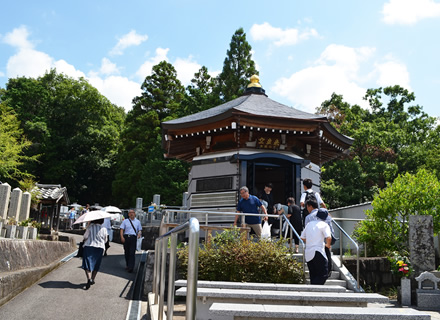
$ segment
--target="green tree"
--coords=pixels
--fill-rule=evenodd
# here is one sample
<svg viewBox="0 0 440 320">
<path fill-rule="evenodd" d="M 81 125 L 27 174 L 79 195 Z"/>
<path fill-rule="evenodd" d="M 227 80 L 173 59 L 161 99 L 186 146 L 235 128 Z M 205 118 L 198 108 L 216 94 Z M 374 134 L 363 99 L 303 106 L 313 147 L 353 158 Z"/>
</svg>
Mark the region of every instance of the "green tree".
<svg viewBox="0 0 440 320">
<path fill-rule="evenodd" d="M 253 49 L 246 39 L 246 35 L 243 28 L 239 28 L 232 37 L 229 50 L 227 50 L 227 57 L 225 58 L 222 71 L 217 78 L 216 91 L 216 95 L 224 102 L 232 100 L 240 96 L 244 91 L 244 90 L 249 83 L 249 78 L 253 75 L 258 75 L 258 72 L 255 67 L 255 63 L 252 59 L 251 50 Z"/>
<path fill-rule="evenodd" d="M 31 144 L 24 136 L 23 131 L 20 127 L 20 123 L 13 111 L 4 103 L 0 103 L 0 179 L 3 183 L 8 182 L 17 181 L 20 179 L 34 177 L 29 173 L 23 170 L 23 165 L 27 162 L 36 160 L 35 157 L 26 156 L 24 152 Z"/>
<path fill-rule="evenodd" d="M 209 75 L 208 70 L 204 65 L 198 72 L 194 74 L 194 78 L 191 80 L 191 84 L 186 88 L 187 93 L 183 102 L 182 101 L 182 105 L 184 109 L 184 113 L 187 115 L 199 112 L 204 110 L 209 109 L 221 103 L 218 97 L 214 94 L 215 80 Z"/>
<path fill-rule="evenodd" d="M 425 114 L 420 106 L 407 106 L 415 100 L 414 94 L 398 86 L 383 88 L 369 89 L 365 97 L 371 107 L 371 111 L 363 109 L 356 105 L 352 106 L 342 100 L 342 96 L 333 94 L 330 100 L 324 102 L 317 111 L 327 115 L 335 127 L 342 133 L 355 139 L 349 154 L 328 163 L 323 168 L 323 179 L 322 190 L 325 201 L 333 207 L 355 204 L 371 200 L 376 191 L 383 188 L 400 174 L 407 172 L 415 173 L 418 168 L 427 168 L 428 160 L 435 164 L 427 146 L 431 146 L 434 150 L 438 150 L 438 139 L 433 133 L 436 119 Z"/>
<path fill-rule="evenodd" d="M 174 67 L 167 62 L 163 61 L 153 67 L 152 74 L 145 79 L 142 86 L 143 92 L 141 96 L 135 97 L 133 109 L 128 113 L 126 120 L 126 127 L 122 136 L 123 141 L 118 162 L 118 168 L 115 180 L 113 184 L 113 193 L 115 197 L 122 206 L 132 206 L 138 196 L 148 200 L 152 199 L 154 194 L 161 194 L 161 202 L 172 205 L 181 203 L 182 194 L 186 189 L 187 171 L 188 165 L 178 160 L 167 160 L 163 158 L 163 151 L 161 147 L 161 133 L 160 122 L 185 115 L 185 111 L 180 106 L 185 94 L 184 88 L 179 81 Z"/>
<path fill-rule="evenodd" d="M 360 242 L 366 242 L 369 254 L 372 255 L 385 255 L 393 251 L 399 252 L 402 254 L 409 251 L 408 222 L 411 215 L 433 215 L 434 234 L 438 234 L 440 230 L 440 213 L 437 208 L 440 208 L 440 183 L 435 174 L 431 173 L 424 169 L 421 169 L 415 174 L 406 173 L 398 176 L 387 188 L 382 190 L 376 194 L 372 203 L 373 209 L 366 212 L 366 216 L 367 220 L 362 221 L 355 231 L 356 236 Z"/>
<path fill-rule="evenodd" d="M 26 152 L 27 157 L 40 154 L 39 163 L 27 165 L 26 169 L 35 176 L 37 181 L 44 183 L 56 183 L 67 187 L 70 198 L 84 203 L 89 202 L 109 203 L 111 199 L 111 183 L 114 177 L 114 170 L 115 158 L 120 142 L 119 138 L 125 114 L 123 109 L 112 104 L 84 79 L 75 80 L 62 74 L 57 74 L 55 70 L 51 70 L 43 76 L 36 79 L 22 77 L 9 80 L 2 98 L 4 102 L 13 109 L 21 123 L 21 127 L 25 134 L 32 143 Z"/>
</svg>

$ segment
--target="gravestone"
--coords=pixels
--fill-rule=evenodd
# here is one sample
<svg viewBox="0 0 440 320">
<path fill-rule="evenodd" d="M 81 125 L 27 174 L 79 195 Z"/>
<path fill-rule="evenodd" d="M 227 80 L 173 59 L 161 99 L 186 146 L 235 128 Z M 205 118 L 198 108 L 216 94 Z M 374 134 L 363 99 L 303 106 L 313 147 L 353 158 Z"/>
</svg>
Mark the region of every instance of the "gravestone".
<svg viewBox="0 0 440 320">
<path fill-rule="evenodd" d="M 435 269 L 435 254 L 433 230 L 433 217 L 429 215 L 416 215 L 414 216 L 410 216 L 409 221 L 409 237 L 410 259 L 411 264 L 414 269 L 416 276 L 425 271 L 431 271 Z"/>
<path fill-rule="evenodd" d="M 15 219 L 17 221 L 19 217 L 18 216 L 20 211 L 22 195 L 22 191 L 18 188 L 16 188 L 12 190 L 10 198 L 10 203 L 8 213 L 8 217 L 11 218 Z"/>
<path fill-rule="evenodd" d="M 21 203 L 18 221 L 24 221 L 28 219 L 29 218 L 31 201 L 31 194 L 28 192 L 24 192 L 22 195 Z"/>
<path fill-rule="evenodd" d="M 10 197 L 11 189 L 10 185 L 6 183 L 2 183 L 4 184 L 0 184 L 0 219 L 6 220 L 7 216 L 8 209 Z"/>
</svg>

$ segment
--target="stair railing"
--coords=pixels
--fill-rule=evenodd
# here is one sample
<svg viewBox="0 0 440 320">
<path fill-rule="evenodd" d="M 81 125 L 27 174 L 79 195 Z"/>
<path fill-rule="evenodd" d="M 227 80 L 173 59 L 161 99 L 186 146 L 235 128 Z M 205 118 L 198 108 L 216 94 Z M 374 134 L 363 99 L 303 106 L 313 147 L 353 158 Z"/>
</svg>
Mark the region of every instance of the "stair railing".
<svg viewBox="0 0 440 320">
<path fill-rule="evenodd" d="M 199 235 L 200 231 L 199 222 L 196 218 L 190 218 L 187 222 L 173 229 L 157 238 L 155 242 L 155 257 L 153 283 L 154 304 L 159 304 L 158 320 L 163 320 L 164 308 L 165 277 L 166 273 L 166 262 L 168 243 L 168 239 L 171 238 L 170 243 L 170 251 L 169 272 L 168 285 L 167 308 L 167 319 L 173 319 L 175 284 L 176 259 L 177 245 L 177 234 L 189 230 L 189 242 L 187 288 L 186 311 L 186 320 L 192 320 L 196 319 L 196 307 L 197 291 L 198 269 Z"/>
<path fill-rule="evenodd" d="M 333 219 L 332 218 L 332 222 L 339 230 L 339 235 L 340 233 L 339 239 L 340 259 L 340 267 L 342 267 L 343 263 L 343 246 L 342 235 L 343 235 L 355 246 L 356 252 L 356 273 L 357 289 L 360 290 L 359 275 L 360 266 L 359 265 L 359 260 L 360 254 L 359 245 L 353 240 L 351 236 L 349 236 L 345 230 Z"/>
</svg>

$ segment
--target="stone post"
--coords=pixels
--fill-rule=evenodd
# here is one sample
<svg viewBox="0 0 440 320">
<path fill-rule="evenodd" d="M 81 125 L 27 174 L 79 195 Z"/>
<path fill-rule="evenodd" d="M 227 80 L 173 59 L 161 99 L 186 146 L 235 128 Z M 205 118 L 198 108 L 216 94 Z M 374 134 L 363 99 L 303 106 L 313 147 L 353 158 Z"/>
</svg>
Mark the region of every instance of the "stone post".
<svg viewBox="0 0 440 320">
<path fill-rule="evenodd" d="M 410 262 L 415 272 L 415 277 L 425 271 L 433 271 L 435 268 L 435 253 L 433 231 L 433 217 L 429 215 L 417 215 L 409 217 L 409 238 L 410 258 Z"/>
<path fill-rule="evenodd" d="M 11 218 L 16 219 L 14 220 L 18 221 L 21 204 L 22 195 L 22 191 L 18 188 L 16 188 L 12 190 L 11 195 L 9 208 L 8 213 L 8 217 Z"/>
<path fill-rule="evenodd" d="M 0 184 L 0 219 L 5 220 L 6 220 L 7 216 L 8 209 L 10 197 L 11 189 L 10 185 L 6 183 L 2 183 L 4 184 Z"/>
<path fill-rule="evenodd" d="M 18 226 L 14 225 L 6 225 L 6 227 L 5 238 L 9 238 L 14 239 L 16 234 L 16 227 Z"/>
<path fill-rule="evenodd" d="M 28 192 L 24 192 L 22 195 L 21 203 L 18 221 L 22 222 L 23 221 L 27 220 L 29 218 L 31 201 L 31 194 Z"/>
<path fill-rule="evenodd" d="M 28 230 L 28 236 L 27 238 L 31 240 L 35 240 L 37 239 L 38 229 L 34 227 L 29 227 Z"/>
<path fill-rule="evenodd" d="M 17 226 L 16 231 L 16 238 L 23 239 L 25 239 L 24 240 L 28 238 L 28 227 L 26 226 Z"/>
</svg>

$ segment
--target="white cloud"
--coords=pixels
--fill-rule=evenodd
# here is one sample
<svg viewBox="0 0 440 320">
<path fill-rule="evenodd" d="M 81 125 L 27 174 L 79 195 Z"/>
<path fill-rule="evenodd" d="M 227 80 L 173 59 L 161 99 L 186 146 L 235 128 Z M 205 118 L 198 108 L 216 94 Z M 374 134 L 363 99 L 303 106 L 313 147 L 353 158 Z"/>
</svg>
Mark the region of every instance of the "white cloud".
<svg viewBox="0 0 440 320">
<path fill-rule="evenodd" d="M 97 88 L 101 94 L 108 98 L 111 102 L 119 106 L 125 107 L 124 108 L 127 113 L 132 107 L 132 99 L 137 96 L 141 95 L 142 91 L 140 87 L 140 84 L 130 80 L 125 77 L 117 76 L 110 76 L 106 78 L 102 78 L 97 76 L 91 76 L 89 79 L 90 84 Z"/>
<path fill-rule="evenodd" d="M 312 66 L 296 72 L 289 77 L 280 78 L 270 90 L 288 99 L 295 107 L 300 108 L 313 113 L 318 106 L 324 101 L 329 99 L 332 93 L 343 94 L 344 100 L 352 104 L 357 104 L 363 107 L 368 107 L 366 102 L 361 98 L 365 95 L 366 90 L 362 85 L 364 79 L 359 73 L 362 64 L 372 57 L 375 49 L 370 47 L 352 48 L 334 44 L 328 46 L 322 53 Z"/>
<path fill-rule="evenodd" d="M 168 57 L 167 56 L 169 49 L 157 48 L 155 53 L 157 54 L 153 57 L 152 57 L 143 63 L 136 73 L 137 78 L 141 81 L 144 81 L 146 76 L 151 75 L 152 71 L 152 67 L 162 61 L 168 61 Z"/>
<path fill-rule="evenodd" d="M 0 70 L 0 77 L 5 77 L 6 75 L 2 72 Z"/>
<path fill-rule="evenodd" d="M 6 34 L 3 38 L 3 42 L 19 49 L 31 49 L 35 46 L 28 40 L 29 32 L 25 26 L 20 26 L 19 28 L 15 28 L 12 32 Z"/>
<path fill-rule="evenodd" d="M 378 74 L 378 77 L 376 82 L 378 86 L 384 87 L 389 86 L 399 85 L 409 90 L 411 90 L 409 73 L 405 65 L 396 61 L 387 61 L 387 62 L 375 64 L 375 69 Z"/>
<path fill-rule="evenodd" d="M 381 12 L 383 16 L 383 21 L 388 24 L 395 24 L 410 25 L 414 24 L 423 19 L 436 17 L 440 17 L 440 3 L 436 2 L 433 0 L 389 0 L 389 2 L 385 3 Z"/>
<path fill-rule="evenodd" d="M 143 42 L 147 41 L 148 37 L 148 35 L 143 35 L 137 34 L 136 30 L 131 30 L 130 32 L 124 35 L 120 38 L 119 37 L 118 42 L 115 47 L 111 49 L 110 54 L 111 55 L 122 55 L 125 49 L 131 46 L 137 46 L 141 44 Z"/>
<path fill-rule="evenodd" d="M 192 57 L 190 55 L 190 57 L 186 59 L 178 58 L 175 60 L 174 64 L 173 64 L 176 70 L 178 79 L 180 80 L 185 87 L 191 83 L 191 79 L 195 78 L 194 77 L 194 74 L 199 71 L 202 66 L 196 62 L 192 61 Z"/>
<path fill-rule="evenodd" d="M 101 66 L 100 71 L 101 74 L 109 75 L 114 74 L 119 74 L 119 70 L 116 64 L 111 62 L 109 59 L 104 57 L 101 62 Z"/>
<path fill-rule="evenodd" d="M 266 22 L 262 24 L 255 24 L 251 27 L 250 32 L 251 38 L 255 41 L 261 41 L 268 40 L 273 41 L 274 45 L 277 46 L 293 45 L 297 44 L 300 40 L 306 40 L 312 37 L 319 37 L 318 32 L 314 29 L 306 29 L 305 31 L 301 32 L 297 29 L 290 28 L 286 29 L 277 28 L 270 25 L 270 24 Z"/>
<path fill-rule="evenodd" d="M 53 59 L 45 53 L 31 49 L 20 49 L 19 52 L 9 58 L 6 67 L 6 72 L 8 77 L 11 78 L 24 76 L 29 77 L 36 77 L 44 75 L 46 71 L 54 67 L 53 63 Z"/>
</svg>

